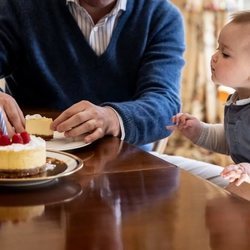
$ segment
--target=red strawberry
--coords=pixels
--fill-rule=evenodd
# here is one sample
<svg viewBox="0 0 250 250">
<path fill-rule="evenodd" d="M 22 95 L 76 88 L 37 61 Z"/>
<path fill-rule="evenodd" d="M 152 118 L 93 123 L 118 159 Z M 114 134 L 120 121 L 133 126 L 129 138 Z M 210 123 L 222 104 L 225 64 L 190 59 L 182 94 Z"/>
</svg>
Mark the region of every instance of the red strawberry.
<svg viewBox="0 0 250 250">
<path fill-rule="evenodd" d="M 9 137 L 6 135 L 2 135 L 0 138 L 0 145 L 3 146 L 11 145 L 11 141 Z"/>
<path fill-rule="evenodd" d="M 25 131 L 20 134 L 23 140 L 23 144 L 25 144 L 29 143 L 31 139 L 30 140 L 30 135 Z"/>
<path fill-rule="evenodd" d="M 23 142 L 24 144 L 23 139 L 20 134 L 14 134 L 12 138 L 12 143 L 14 143 L 23 144 Z"/>
<path fill-rule="evenodd" d="M 0 138 L 3 134 L 3 133 L 0 129 Z"/>
</svg>

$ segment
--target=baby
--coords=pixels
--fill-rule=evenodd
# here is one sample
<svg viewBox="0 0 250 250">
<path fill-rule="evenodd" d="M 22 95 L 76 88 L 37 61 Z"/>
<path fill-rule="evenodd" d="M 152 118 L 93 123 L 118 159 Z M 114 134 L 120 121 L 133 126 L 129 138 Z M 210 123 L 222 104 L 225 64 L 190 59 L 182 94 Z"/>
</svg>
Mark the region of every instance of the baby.
<svg viewBox="0 0 250 250">
<path fill-rule="evenodd" d="M 179 113 L 172 118 L 173 126 L 167 126 L 167 129 L 174 130 L 178 130 L 194 143 L 207 149 L 217 152 L 230 155 L 235 164 L 225 167 L 221 174 L 223 178 L 227 179 L 231 182 L 235 182 L 237 186 L 244 182 L 250 183 L 250 132 L 247 130 L 250 129 L 250 11 L 239 12 L 234 14 L 230 22 L 224 26 L 220 33 L 218 41 L 219 46 L 211 59 L 211 67 L 212 79 L 215 84 L 227 86 L 233 88 L 235 91 L 228 99 L 225 105 L 224 116 L 224 124 L 208 124 L 200 121 L 192 115 L 185 113 Z"/>
</svg>

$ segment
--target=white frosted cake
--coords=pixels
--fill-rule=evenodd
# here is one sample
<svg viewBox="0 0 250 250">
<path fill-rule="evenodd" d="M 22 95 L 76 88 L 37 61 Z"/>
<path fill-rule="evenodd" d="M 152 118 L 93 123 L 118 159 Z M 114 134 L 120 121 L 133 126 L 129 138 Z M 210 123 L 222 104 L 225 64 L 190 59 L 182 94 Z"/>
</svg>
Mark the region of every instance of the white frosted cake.
<svg viewBox="0 0 250 250">
<path fill-rule="evenodd" d="M 45 171 L 46 167 L 46 145 L 45 141 L 41 138 L 33 136 L 27 136 L 27 132 L 24 132 L 25 136 L 24 135 L 24 140 L 19 141 L 13 138 L 8 140 L 3 140 L 3 136 L 0 135 L 0 176 L 6 178 L 19 177 L 23 177 L 32 175 L 36 175 Z M 15 136 L 21 138 L 20 134 L 16 134 Z"/>
<path fill-rule="evenodd" d="M 25 120 L 26 120 L 25 124 L 25 128 L 28 133 L 33 135 L 41 137 L 45 140 L 49 140 L 53 138 L 53 132 L 50 128 L 50 126 L 53 120 L 50 118 L 44 117 L 39 114 L 34 114 L 36 115 L 26 115 Z"/>
</svg>

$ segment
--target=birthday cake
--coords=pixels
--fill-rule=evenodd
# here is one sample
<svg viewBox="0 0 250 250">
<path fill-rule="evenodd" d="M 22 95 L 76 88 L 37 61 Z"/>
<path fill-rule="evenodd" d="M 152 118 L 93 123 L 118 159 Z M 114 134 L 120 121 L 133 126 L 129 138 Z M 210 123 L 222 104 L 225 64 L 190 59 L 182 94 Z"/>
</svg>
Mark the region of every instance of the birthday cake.
<svg viewBox="0 0 250 250">
<path fill-rule="evenodd" d="M 11 139 L 6 135 L 0 134 L 0 177 L 5 178 L 14 178 L 30 176 L 36 175 L 41 173 L 46 170 L 46 143 L 42 138 L 30 135 L 26 132 L 19 134 L 15 134 Z"/>
<path fill-rule="evenodd" d="M 50 126 L 53 120 L 51 119 L 53 118 L 49 118 L 39 115 L 41 114 L 36 114 L 32 115 L 26 115 L 25 120 L 25 128 L 28 133 L 42 138 L 45 140 L 49 140 L 53 138 L 53 132 L 50 128 Z"/>
</svg>

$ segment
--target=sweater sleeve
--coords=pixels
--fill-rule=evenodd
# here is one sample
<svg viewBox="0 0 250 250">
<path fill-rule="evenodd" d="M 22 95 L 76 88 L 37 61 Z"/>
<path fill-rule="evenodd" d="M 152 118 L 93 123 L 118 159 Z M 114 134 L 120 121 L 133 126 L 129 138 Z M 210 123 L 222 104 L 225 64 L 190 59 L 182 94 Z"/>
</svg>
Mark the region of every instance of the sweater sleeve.
<svg viewBox="0 0 250 250">
<path fill-rule="evenodd" d="M 203 123 L 203 126 L 201 134 L 199 138 L 195 144 L 202 147 L 215 152 L 229 155 L 229 150 L 228 145 L 226 141 L 224 128 L 223 124 L 211 124 Z"/>
<path fill-rule="evenodd" d="M 136 91 L 131 101 L 116 103 L 108 103 L 107 105 L 112 106 L 120 115 L 123 121 L 125 132 L 125 141 L 137 145 L 149 143 L 167 137 L 171 132 L 166 130 L 165 126 L 171 123 L 171 117 L 180 111 L 180 87 L 181 71 L 184 64 L 183 53 L 185 48 L 184 41 L 184 32 L 183 19 L 180 12 L 172 5 L 169 2 L 161 1 L 164 6 L 159 6 L 147 21 L 150 25 L 147 37 L 142 38 L 147 42 L 141 61 L 140 67 L 138 70 L 136 84 Z M 134 39 L 136 39 L 137 33 Z"/>
</svg>

